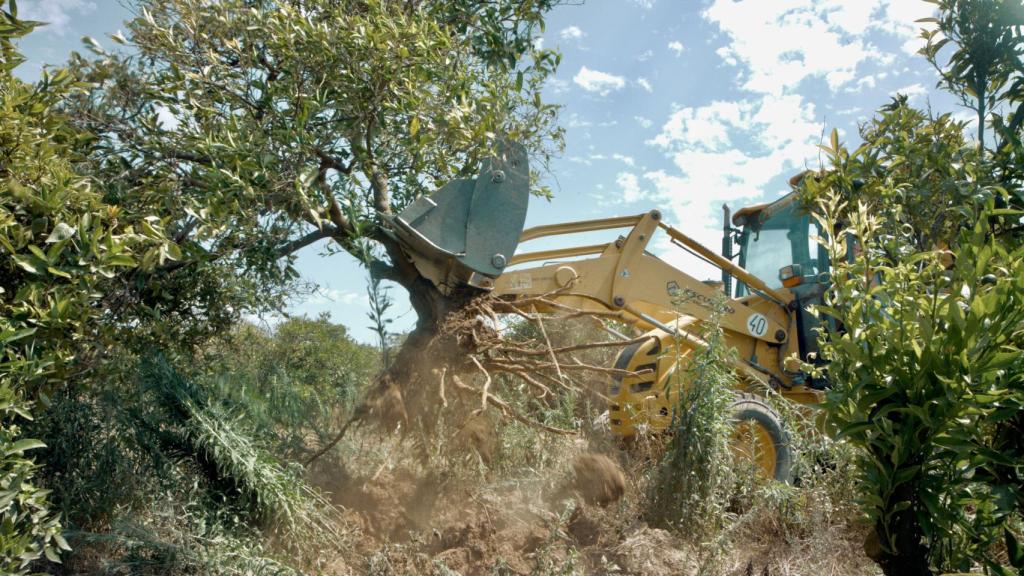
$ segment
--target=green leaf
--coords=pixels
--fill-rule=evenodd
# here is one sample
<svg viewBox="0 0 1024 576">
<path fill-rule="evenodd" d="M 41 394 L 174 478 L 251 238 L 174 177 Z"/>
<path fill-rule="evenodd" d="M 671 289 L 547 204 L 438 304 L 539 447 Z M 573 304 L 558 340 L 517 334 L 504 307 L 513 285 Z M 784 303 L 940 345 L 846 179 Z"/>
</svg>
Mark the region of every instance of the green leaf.
<svg viewBox="0 0 1024 576">
<path fill-rule="evenodd" d="M 168 257 L 175 261 L 179 261 L 182 257 L 182 253 L 180 248 L 177 244 L 173 243 L 167 243 L 165 246 Z"/>
<path fill-rule="evenodd" d="M 46 546 L 43 548 L 45 557 L 51 562 L 55 563 L 60 564 L 61 562 L 60 558 L 56 551 L 50 546 Z"/>
<path fill-rule="evenodd" d="M 32 327 L 34 328 L 27 328 L 15 331 L 0 333 L 0 344 L 7 344 L 34 334 L 38 328 Z"/>
<path fill-rule="evenodd" d="M 63 222 L 56 225 L 50 235 L 46 238 L 45 243 L 49 244 L 66 240 L 71 238 L 76 234 L 77 229 Z"/>
<path fill-rule="evenodd" d="M 130 267 L 135 266 L 136 260 L 132 256 L 125 254 L 117 254 L 119 255 L 112 256 L 106 259 L 106 263 L 112 266 Z"/>
<path fill-rule="evenodd" d="M 86 46 L 89 50 L 99 55 L 103 55 L 104 51 L 101 44 L 97 40 L 92 37 L 88 36 L 84 36 L 80 39 Z"/>
<path fill-rule="evenodd" d="M 38 275 L 39 271 L 35 264 L 24 258 L 16 256 L 13 256 L 12 258 L 18 266 L 30 273 Z"/>
<path fill-rule="evenodd" d="M 51 266 L 46 269 L 50 274 L 68 279 L 72 279 L 72 275 L 68 273 L 56 268 Z"/>
<path fill-rule="evenodd" d="M 1004 536 L 1009 560 L 1012 566 L 1016 568 L 1024 568 L 1024 547 L 1022 547 L 1016 537 L 1008 528 L 1004 528 Z"/>
<path fill-rule="evenodd" d="M 39 440 L 35 439 L 23 439 L 17 441 L 10 447 L 6 451 L 6 455 L 17 453 L 21 453 L 29 450 L 46 447 L 46 444 Z"/>
<path fill-rule="evenodd" d="M 45 263 L 49 264 L 51 263 L 49 259 L 45 253 L 38 247 L 34 245 L 30 244 L 27 247 L 30 252 Z"/>
<path fill-rule="evenodd" d="M 54 540 L 57 544 L 60 549 L 66 551 L 70 551 L 71 549 L 67 542 L 60 533 L 54 533 Z"/>
</svg>

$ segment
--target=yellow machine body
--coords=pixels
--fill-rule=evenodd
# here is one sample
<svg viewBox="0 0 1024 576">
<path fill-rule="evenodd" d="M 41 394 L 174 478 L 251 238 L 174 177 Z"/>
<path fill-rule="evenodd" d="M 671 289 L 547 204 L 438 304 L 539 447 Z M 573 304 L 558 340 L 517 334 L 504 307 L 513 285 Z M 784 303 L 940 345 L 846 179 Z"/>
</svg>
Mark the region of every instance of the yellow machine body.
<svg viewBox="0 0 1024 576">
<path fill-rule="evenodd" d="M 807 404 L 822 400 L 822 385 L 788 364 L 791 359 L 809 360 L 815 340 L 808 304 L 820 299 L 827 281 L 827 257 L 816 255 L 810 219 L 798 211 L 794 192 L 770 204 L 741 208 L 730 221 L 726 210 L 722 256 L 662 221 L 659 210 L 631 216 L 547 225 L 521 230 L 529 195 L 525 151 L 514 145 L 506 145 L 476 180 L 453 181 L 431 197 L 422 197 L 396 217 L 389 233 L 399 240 L 419 271 L 445 291 L 467 285 L 509 300 L 542 296 L 557 303 L 616 317 L 642 334 L 620 352 L 615 367 L 635 375 L 616 378 L 608 389 L 610 422 L 613 432 L 627 438 L 641 431 L 661 431 L 672 424 L 672 413 L 686 378 L 673 378 L 693 352 L 701 347 L 702 325 L 714 316 L 723 330 L 726 345 L 735 350 L 732 362 L 737 378 L 737 431 L 747 426 L 771 442 L 753 458 L 764 463 L 766 474 L 783 480 L 788 474 L 786 438 L 777 414 L 758 396 L 770 388 L 788 399 Z M 722 271 L 724 288 L 697 279 L 647 251 L 656 234 L 665 235 L 672 244 Z M 621 229 L 622 233 L 610 242 L 524 252 L 523 246 L 534 240 Z M 740 253 L 732 255 L 731 242 L 736 234 L 740 239 Z M 758 275 L 746 270 L 743 264 L 760 270 Z M 738 283 L 734 294 L 730 287 L 732 279 Z"/>
</svg>

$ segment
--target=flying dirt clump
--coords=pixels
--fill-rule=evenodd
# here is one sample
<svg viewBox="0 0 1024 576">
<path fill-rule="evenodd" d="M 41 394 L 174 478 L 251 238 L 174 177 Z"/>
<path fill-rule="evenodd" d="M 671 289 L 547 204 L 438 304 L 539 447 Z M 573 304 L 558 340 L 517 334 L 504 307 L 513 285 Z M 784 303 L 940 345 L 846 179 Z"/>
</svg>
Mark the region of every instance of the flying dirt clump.
<svg viewBox="0 0 1024 576">
<path fill-rule="evenodd" d="M 491 420 L 482 412 L 470 417 L 455 436 L 455 443 L 458 447 L 474 450 L 480 457 L 484 464 L 489 465 L 492 461 L 498 446 L 498 439 Z"/>
<path fill-rule="evenodd" d="M 573 463 L 574 480 L 573 485 L 574 489 L 586 503 L 607 506 L 617 501 L 624 495 L 626 483 L 624 474 L 618 465 L 610 458 L 602 454 L 586 453 L 577 457 Z"/>
</svg>

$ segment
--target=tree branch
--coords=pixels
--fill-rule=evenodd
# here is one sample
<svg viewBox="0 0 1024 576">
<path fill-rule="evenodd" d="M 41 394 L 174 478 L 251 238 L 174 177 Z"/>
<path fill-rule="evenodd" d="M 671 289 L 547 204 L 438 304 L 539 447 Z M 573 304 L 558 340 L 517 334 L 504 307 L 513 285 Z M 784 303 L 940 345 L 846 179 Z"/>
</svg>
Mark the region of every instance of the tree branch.
<svg viewBox="0 0 1024 576">
<path fill-rule="evenodd" d="M 340 204 L 337 200 L 326 178 L 327 171 L 331 167 L 322 160 L 317 174 L 316 181 L 318 186 L 325 197 L 328 203 L 327 209 L 330 220 L 337 228 L 335 235 L 342 236 L 350 240 L 355 236 L 355 232 L 350 221 L 342 212 Z"/>
<path fill-rule="evenodd" d="M 367 157 L 366 168 L 366 174 L 370 182 L 374 198 L 374 208 L 380 214 L 390 215 L 391 211 L 388 180 L 387 175 L 380 170 L 374 158 L 372 146 L 372 136 L 374 121 L 372 115 L 367 122 L 364 137 Z"/>
<path fill-rule="evenodd" d="M 352 165 L 351 163 L 347 165 L 337 158 L 326 151 L 318 147 L 314 147 L 314 152 L 320 161 L 322 169 L 324 167 L 335 170 L 346 175 L 350 175 L 352 170 Z"/>
<path fill-rule="evenodd" d="M 301 249 L 322 239 L 333 237 L 338 231 L 332 227 L 326 226 L 321 229 L 314 230 L 281 246 L 277 250 L 277 257 L 279 258 L 287 256 Z"/>
<path fill-rule="evenodd" d="M 212 158 L 206 155 L 197 154 L 181 150 L 170 149 L 172 150 L 164 150 L 160 152 L 165 159 L 173 159 L 197 163 L 205 165 L 209 165 L 213 163 Z"/>
<path fill-rule="evenodd" d="M 368 265 L 370 276 L 376 279 L 381 279 L 399 282 L 402 277 L 398 269 L 391 265 L 379 259 L 373 259 Z"/>
</svg>

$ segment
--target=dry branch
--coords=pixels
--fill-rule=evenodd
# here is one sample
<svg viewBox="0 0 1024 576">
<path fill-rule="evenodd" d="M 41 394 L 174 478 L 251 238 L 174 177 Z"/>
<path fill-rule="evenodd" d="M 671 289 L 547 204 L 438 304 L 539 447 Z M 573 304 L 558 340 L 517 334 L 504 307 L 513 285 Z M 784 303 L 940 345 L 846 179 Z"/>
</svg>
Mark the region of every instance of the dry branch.
<svg viewBox="0 0 1024 576">
<path fill-rule="evenodd" d="M 496 407 L 505 416 L 510 417 L 524 424 L 549 432 L 564 435 L 576 435 L 574 431 L 553 427 L 528 418 L 524 416 L 512 408 L 505 402 L 493 396 L 488 395 L 487 398 L 488 402 Z M 456 375 L 452 375 L 452 380 L 456 387 L 475 394 L 477 391 L 473 387 L 466 384 Z"/>
</svg>

